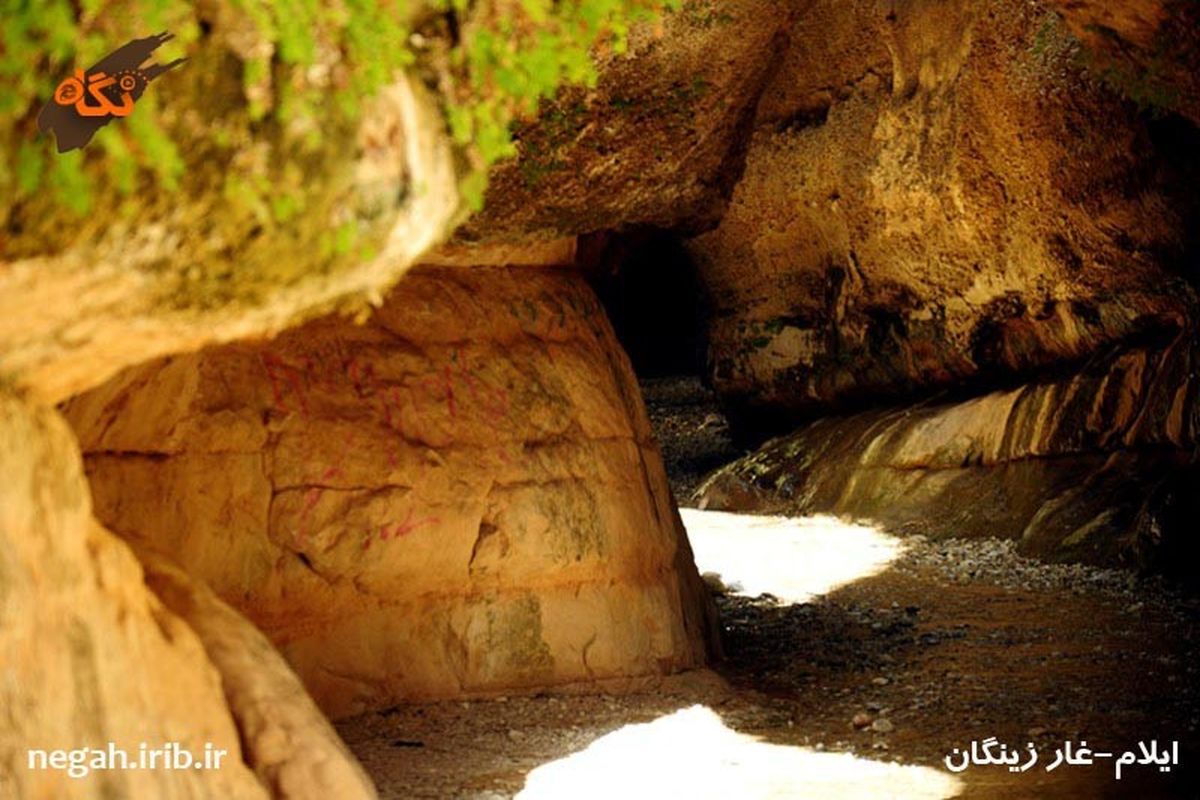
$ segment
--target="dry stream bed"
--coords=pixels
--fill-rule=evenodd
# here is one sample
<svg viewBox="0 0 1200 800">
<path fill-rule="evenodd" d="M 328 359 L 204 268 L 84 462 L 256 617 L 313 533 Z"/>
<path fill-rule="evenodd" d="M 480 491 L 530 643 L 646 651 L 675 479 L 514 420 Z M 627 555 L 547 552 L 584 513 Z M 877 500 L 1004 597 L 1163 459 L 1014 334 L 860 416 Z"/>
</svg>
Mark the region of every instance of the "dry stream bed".
<svg viewBox="0 0 1200 800">
<path fill-rule="evenodd" d="M 1197 623 L 1200 598 L 1160 582 L 1113 571 L 1033 562 L 1016 555 L 1011 544 L 994 540 L 937 542 L 889 537 L 870 528 L 833 521 L 746 518 L 684 510 L 701 570 L 722 573 L 713 583 L 721 611 L 726 658 L 714 671 L 677 676 L 639 693 L 616 696 L 547 695 L 405 706 L 343 722 L 338 728 L 387 798 L 780 797 L 1194 798 L 1200 796 L 1197 775 L 1200 716 Z M 736 451 L 695 395 L 651 386 L 647 399 L 680 497 L 696 480 L 687 465 Z M 1180 766 L 1167 773 L 1150 766 L 1129 766 L 1116 782 L 1112 760 L 1045 771 L 1065 739 L 1117 754 L 1150 739 L 1179 742 Z M 1001 766 L 973 766 L 955 776 L 943 764 L 948 753 L 991 736 L 1022 750 L 1034 742 L 1042 761 L 1024 773 Z M 836 564 L 826 561 L 838 549 L 849 554 Z"/>
</svg>

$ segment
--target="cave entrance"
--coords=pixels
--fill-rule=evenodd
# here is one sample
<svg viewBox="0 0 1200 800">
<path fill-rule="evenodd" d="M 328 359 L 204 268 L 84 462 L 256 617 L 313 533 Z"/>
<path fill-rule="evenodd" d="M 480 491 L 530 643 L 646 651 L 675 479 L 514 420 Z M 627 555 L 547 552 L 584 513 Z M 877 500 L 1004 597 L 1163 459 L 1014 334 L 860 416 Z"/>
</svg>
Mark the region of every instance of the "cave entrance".
<svg viewBox="0 0 1200 800">
<path fill-rule="evenodd" d="M 603 244 L 591 282 L 607 313 L 619 340 L 629 356 L 639 378 L 657 378 L 679 376 L 698 376 L 703 372 L 706 345 L 703 333 L 707 304 L 699 276 L 681 238 L 672 232 L 652 230 L 616 237 Z"/>
<path fill-rule="evenodd" d="M 764 775 L 804 796 L 817 780 L 849 796 L 873 796 L 856 781 L 886 760 L 899 762 L 878 780 L 928 783 L 910 797 L 952 797 L 942 758 L 975 735 L 1036 744 L 1046 756 L 1078 731 L 1104 731 L 1103 747 L 1118 751 L 1152 735 L 1196 743 L 1195 638 L 1187 635 L 1196 607 L 1118 573 L 1031 566 L 1003 542 L 931 542 L 832 517 L 784 518 L 689 508 L 702 476 L 738 456 L 703 372 L 705 294 L 680 239 L 659 233 L 610 242 L 591 275 L 605 309 L 573 265 L 426 265 L 408 274 L 372 319 L 359 326 L 337 316 L 316 320 L 266 341 L 239 342 L 139 366 L 63 407 L 81 442 L 98 518 L 128 539 L 164 548 L 268 634 L 387 797 L 405 792 L 442 798 L 481 785 L 496 796 L 645 795 L 640 785 L 604 783 L 615 776 L 664 776 L 669 795 L 686 780 L 742 797 L 749 778 Z M 1112 785 L 1111 773 L 1098 769 L 1003 775 L 981 796 L 1096 796 Z M 697 670 L 709 608 L 706 592 L 719 612 L 725 655 L 719 678 Z M 685 586 L 668 479 L 706 587 L 689 571 Z M 636 404 L 637 378 L 668 472 L 664 476 Z M 574 694 L 579 686 L 614 687 L 617 697 Z M 1160 772 L 1126 776 L 1135 794 Z M 712 772 L 695 771 L 695 752 L 712 753 Z M 607 312 L 637 374 L 632 376 L 605 316 Z M 738 733 L 760 738 L 753 750 Z"/>
<path fill-rule="evenodd" d="M 601 240 L 589 278 L 633 367 L 641 388 L 649 417 L 662 452 L 672 490 L 680 507 L 694 506 L 693 495 L 706 475 L 743 454 L 732 441 L 729 423 L 707 380 L 707 326 L 710 304 L 698 270 L 679 233 L 661 230 L 648 230 Z"/>
<path fill-rule="evenodd" d="M 765 741 L 818 752 L 831 749 L 856 757 L 942 766 L 955 745 L 953 731 L 989 730 L 1039 752 L 1044 760 L 1031 774 L 1007 773 L 980 795 L 993 798 L 1032 791 L 1040 796 L 1102 792 L 1112 781 L 1111 770 L 1047 772 L 1056 746 L 1094 730 L 1118 752 L 1155 725 L 1173 726 L 1194 740 L 1197 693 L 1183 689 L 1180 669 L 1194 654 L 1195 638 L 1180 637 L 1196 607 L 1162 586 L 1115 571 L 1042 564 L 1020 557 L 1013 542 L 989 538 L 932 540 L 882 521 L 821 515 L 782 517 L 789 509 L 764 503 L 737 509 L 737 490 L 754 491 L 747 483 L 727 482 L 733 502 L 706 504 L 694 493 L 706 476 L 738 457 L 719 403 L 705 383 L 711 300 L 683 240 L 660 230 L 607 241 L 591 279 L 637 376 L 695 559 L 720 612 L 725 660 L 716 667 L 734 691 L 720 700 L 721 717 L 755 721 Z M 526 787 L 539 787 L 551 776 L 595 788 L 621 769 L 613 763 L 593 769 L 596 752 L 585 752 L 531 771 Z M 650 726 L 618 728 L 596 751 L 611 752 L 628 736 L 640 756 L 651 751 L 650 728 L 676 718 L 666 713 Z M 1182 795 L 1194 779 L 1166 773 L 1126 773 L 1121 780 Z M 803 470 L 827 457 L 816 436 L 787 454 Z M 910 476 L 866 475 L 900 494 Z M 1122 665 L 1138 660 L 1161 681 L 1147 681 Z M 766 694 L 778 704 L 750 710 L 737 704 Z M 963 505 L 987 507 L 988 497 L 966 490 Z M 654 698 L 623 709 L 631 718 L 661 699 Z M 687 727 L 699 729 L 703 708 L 674 712 L 693 716 Z M 952 796 L 957 788 L 937 789 L 923 789 L 923 796 Z M 928 518 L 945 517 L 946 509 L 927 502 Z M 835 422 L 843 404 L 816 425 Z M 1156 633 L 1129 635 L 1133 620 L 1144 630 Z M 758 419 L 737 415 L 741 424 L 763 423 Z M 773 488 L 791 491 L 783 480 Z"/>
</svg>

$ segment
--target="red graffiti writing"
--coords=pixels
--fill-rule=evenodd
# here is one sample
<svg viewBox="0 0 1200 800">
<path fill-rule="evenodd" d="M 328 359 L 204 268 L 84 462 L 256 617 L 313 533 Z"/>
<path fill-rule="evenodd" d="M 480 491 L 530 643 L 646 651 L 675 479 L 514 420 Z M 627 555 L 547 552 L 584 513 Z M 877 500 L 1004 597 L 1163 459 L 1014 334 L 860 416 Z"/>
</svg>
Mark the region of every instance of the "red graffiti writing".
<svg viewBox="0 0 1200 800">
<path fill-rule="evenodd" d="M 425 517 L 414 519 L 411 509 L 406 515 L 404 520 L 398 523 L 386 523 L 379 526 L 377 539 L 382 542 L 392 539 L 399 539 L 422 527 L 440 524 L 440 519 L 436 517 Z M 374 537 L 369 532 L 363 543 L 363 550 L 369 549 Z"/>
<path fill-rule="evenodd" d="M 422 375 L 407 375 L 389 380 L 380 377 L 374 364 L 350 353 L 342 340 L 334 338 L 299 355 L 262 350 L 259 358 L 271 391 L 271 410 L 282 415 L 299 414 L 302 419 L 310 419 L 315 408 L 319 414 L 322 392 L 343 397 L 348 389 L 372 418 L 400 436 L 375 436 L 369 444 L 377 453 L 381 445 L 389 468 L 397 471 L 402 464 L 400 448 L 408 441 L 426 441 L 429 434 L 416 427 L 426 413 L 456 423 L 474 417 L 496 427 L 513 413 L 508 389 L 487 375 L 487 366 L 478 360 L 473 364 L 461 348 L 454 348 L 447 362 Z M 328 483 L 347 479 L 345 466 L 348 454 L 361 452 L 360 443 L 349 433 L 333 460 L 312 465 L 298 508 L 296 533 L 298 541 L 305 544 L 314 535 L 315 517 Z M 373 541 L 387 542 L 402 538 L 420 529 L 439 524 L 438 517 L 414 517 L 410 511 L 403 520 L 386 523 L 367 535 L 362 548 L 367 550 Z M 505 465 L 512 464 L 513 456 L 502 446 L 484 455 Z"/>
<path fill-rule="evenodd" d="M 304 372 L 275 354 L 264 352 L 259 357 L 271 385 L 275 411 L 285 414 L 291 413 L 291 407 L 285 399 L 289 389 L 300 413 L 304 417 L 308 416 L 309 407 Z"/>
</svg>

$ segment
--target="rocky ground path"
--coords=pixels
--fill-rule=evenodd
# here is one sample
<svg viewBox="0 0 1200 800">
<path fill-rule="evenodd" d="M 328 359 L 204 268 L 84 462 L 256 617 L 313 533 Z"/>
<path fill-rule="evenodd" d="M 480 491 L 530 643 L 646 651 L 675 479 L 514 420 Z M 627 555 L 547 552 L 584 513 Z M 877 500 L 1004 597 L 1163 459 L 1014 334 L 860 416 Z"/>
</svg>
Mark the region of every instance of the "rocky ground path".
<svg viewBox="0 0 1200 800">
<path fill-rule="evenodd" d="M 544 696 L 406 706 L 344 722 L 338 728 L 388 798 L 775 797 L 1200 798 L 1200 661 L 1200 600 L 1169 585 L 1117 572 L 1023 560 L 1006 542 L 901 540 L 835 520 L 797 521 L 750 518 L 742 522 L 708 512 L 684 510 L 702 569 L 708 572 L 723 618 L 726 660 L 713 672 L 678 676 L 639 693 L 620 696 Z M 733 451 L 719 413 L 681 382 L 647 387 L 647 398 L 679 496 L 695 485 L 703 468 Z M 1151 739 L 1179 742 L 1180 765 L 1168 773 L 1151 766 L 1129 766 L 1118 783 L 1111 760 L 1047 771 L 1044 764 L 1065 739 L 1116 754 Z M 947 754 L 990 736 L 1024 751 L 1033 742 L 1042 762 L 1023 773 L 1000 766 L 977 766 L 955 775 L 943 766 Z M 847 553 L 844 563 L 823 564 L 831 550 Z"/>
</svg>

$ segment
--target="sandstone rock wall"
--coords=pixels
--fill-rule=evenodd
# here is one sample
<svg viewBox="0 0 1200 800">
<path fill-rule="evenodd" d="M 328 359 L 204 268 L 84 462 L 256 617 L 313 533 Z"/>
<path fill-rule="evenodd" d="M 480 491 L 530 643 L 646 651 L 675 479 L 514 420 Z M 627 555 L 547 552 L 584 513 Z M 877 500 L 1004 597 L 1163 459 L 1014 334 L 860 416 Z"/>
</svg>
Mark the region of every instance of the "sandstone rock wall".
<svg viewBox="0 0 1200 800">
<path fill-rule="evenodd" d="M 66 223 L 43 198 L 9 198 L 0 245 L 0 384 L 37 399 L 0 401 L 0 796 L 371 797 L 372 790 L 270 647 L 201 582 L 265 631 L 325 710 L 338 716 L 403 700 L 621 681 L 699 665 L 716 640 L 708 598 L 697 578 L 627 362 L 582 278 L 570 271 L 486 267 L 477 246 L 539 240 L 555 264 L 573 234 L 650 225 L 703 234 L 689 241 L 715 311 L 710 329 L 713 382 L 742 421 L 784 420 L 931 393 L 1017 386 L 994 394 L 814 423 L 721 473 L 704 490 L 709 507 L 849 513 L 904 532 L 1020 537 L 1025 551 L 1113 563 L 1178 562 L 1197 509 L 1194 262 L 1198 247 L 1196 100 L 1195 3 L 1149 0 L 1115 6 L 1094 1 L 690 2 L 660 30 L 635 31 L 631 57 L 607 57 L 598 87 L 564 92 L 518 133 L 519 159 L 496 168 L 486 207 L 459 232 L 457 252 L 405 280 L 368 325 L 327 317 L 268 341 L 202 346 L 270 333 L 337 306 L 361 314 L 458 219 L 457 168 L 437 107 L 406 79 L 386 88 L 357 129 L 338 130 L 305 183 L 313 200 L 297 222 L 265 225 L 262 212 L 225 202 L 226 155 L 264 181 L 266 163 L 296 173 L 291 154 L 254 135 L 227 149 L 198 120 L 195 98 L 242 95 L 238 70 L 222 70 L 230 32 L 217 23 L 167 118 L 188 156 L 183 193 L 142 196 L 126 215 Z M 221 773 L 110 772 L 82 782 L 21 769 L 25 750 L 134 739 L 218 744 L 238 756 Z M 100 526 L 92 518 L 77 452 L 59 419 L 35 405 L 89 390 L 65 408 L 84 446 Z M 327 259 L 328 232 L 348 223 L 370 248 Z M 240 101 L 207 111 L 216 126 L 245 115 Z"/>
<path fill-rule="evenodd" d="M 790 27 L 791 46 L 759 105 L 744 172 L 719 226 L 689 243 L 714 307 L 710 330 L 710 369 L 714 385 L 744 422 L 772 415 L 785 423 L 826 411 L 950 387 L 983 386 L 1081 362 L 1091 354 L 1158 326 L 1179 327 L 1195 315 L 1194 294 L 1180 274 L 1194 258 L 1195 190 L 1194 128 L 1151 118 L 1086 67 L 1084 48 L 1050 7 L 1034 3 L 928 0 L 899 3 L 817 1 L 806 5 Z M 1175 131 L 1192 144 L 1179 151 Z"/>
<path fill-rule="evenodd" d="M 235 718 L 246 761 L 272 798 L 280 800 L 373 800 L 378 796 L 370 779 L 305 691 L 296 675 L 260 631 L 169 559 L 144 550 L 137 554 L 144 564 L 147 585 L 169 610 L 179 616 L 202 642 L 206 654 L 219 671 L 225 700 Z"/>
<path fill-rule="evenodd" d="M 575 272 L 548 269 L 426 267 L 407 277 L 367 325 L 331 317 L 285 333 L 273 341 L 236 344 L 150 363 L 68 403 L 65 410 L 83 444 L 98 517 L 125 537 L 161 548 L 261 627 L 282 651 L 324 710 L 339 716 L 412 698 L 461 696 L 653 675 L 703 663 L 711 614 L 677 516 L 631 371 L 594 296 Z"/>
<path fill-rule="evenodd" d="M 376 791 L 283 663 L 245 619 L 161 560 L 148 575 L 127 545 L 94 521 L 80 455 L 69 428 L 56 413 L 0 392 L 0 564 L 0 742 L 0 796 L 7 798 L 263 798 L 372 800 Z M 171 742 L 201 758 L 207 747 L 227 751 L 219 769 L 109 769 L 73 776 L 62 769 L 28 769 L 28 750 L 123 749 L 135 765 L 142 746 L 158 749 Z"/>
<path fill-rule="evenodd" d="M 1198 352 L 1191 330 L 1169 342 L 1105 354 L 1075 376 L 1030 384 L 955 403 L 931 403 L 820 420 L 765 445 L 760 451 L 713 474 L 697 493 L 707 508 L 795 513 L 834 513 L 876 522 L 893 533 L 915 533 L 938 538 L 988 536 L 1019 539 L 1021 552 L 1044 557 L 1188 572 L 1196 554 L 1193 508 L 1200 421 L 1196 379 Z"/>
<path fill-rule="evenodd" d="M 679 12 L 668 16 L 658 31 L 643 25 L 632 32 L 629 52 L 604 59 L 596 88 L 566 90 L 542 106 L 537 119 L 516 129 L 517 156 L 493 169 L 484 209 L 454 234 L 462 243 L 565 235 L 642 226 L 701 228 L 716 221 L 738 176 L 759 97 L 787 48 L 787 24 L 800 5 L 781 0 L 689 0 Z"/>
</svg>

